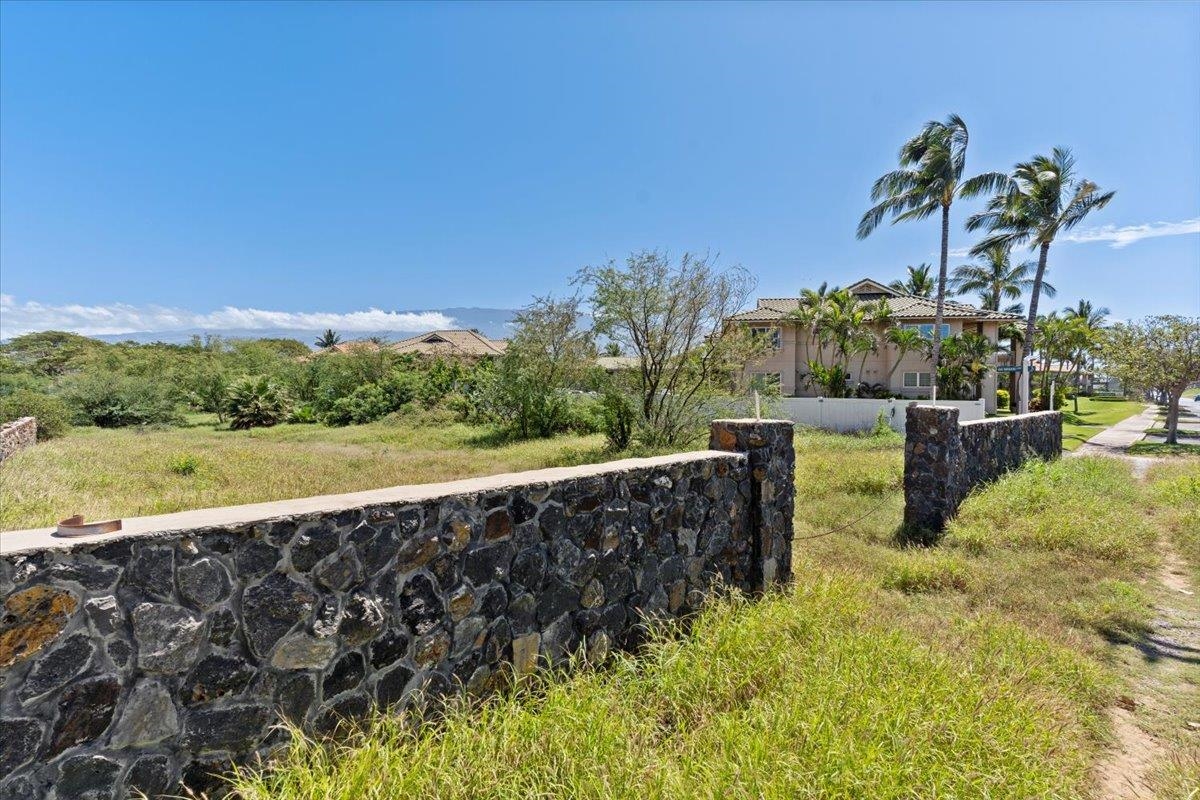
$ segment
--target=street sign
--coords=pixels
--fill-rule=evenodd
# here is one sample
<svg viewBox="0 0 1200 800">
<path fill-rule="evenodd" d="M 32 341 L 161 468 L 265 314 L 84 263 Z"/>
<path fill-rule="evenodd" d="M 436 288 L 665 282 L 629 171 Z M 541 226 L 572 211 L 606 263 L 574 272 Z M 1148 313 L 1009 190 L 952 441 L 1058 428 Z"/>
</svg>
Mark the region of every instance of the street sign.
<svg viewBox="0 0 1200 800">
<path fill-rule="evenodd" d="M 1020 373 L 1022 368 L 1019 366 L 998 366 L 996 369 L 997 372 L 1002 373 Z"/>
</svg>

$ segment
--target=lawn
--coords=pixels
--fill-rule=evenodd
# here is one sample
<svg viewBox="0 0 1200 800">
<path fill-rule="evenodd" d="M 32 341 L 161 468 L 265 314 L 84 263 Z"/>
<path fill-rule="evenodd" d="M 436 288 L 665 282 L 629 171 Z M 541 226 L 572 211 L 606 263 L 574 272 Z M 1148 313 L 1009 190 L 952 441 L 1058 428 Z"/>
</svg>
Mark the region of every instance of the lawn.
<svg viewBox="0 0 1200 800">
<path fill-rule="evenodd" d="M 154 430 L 74 428 L 68 436 L 22 451 L 0 464 L 0 531 L 50 525 L 75 512 L 92 519 L 166 513 L 181 510 L 327 494 L 605 460 L 602 436 L 566 435 L 547 440 L 506 442 L 495 429 L 461 424 L 450 419 L 388 419 L 367 425 L 333 428 L 317 425 L 288 425 L 243 432 L 216 428 L 215 419 L 196 414 L 187 427 Z"/>
<path fill-rule="evenodd" d="M 1063 449 L 1069 451 L 1077 448 L 1090 438 L 1104 429 L 1144 410 L 1147 404 L 1137 401 L 1100 398 L 1080 397 L 1078 401 L 1079 412 L 1075 413 L 1073 401 L 1069 401 L 1062 410 L 1064 415 L 1063 436 Z"/>
<path fill-rule="evenodd" d="M 643 653 L 617 656 L 607 667 L 544 677 L 486 701 L 462 701 L 434 725 L 413 726 L 404 717 L 380 716 L 333 744 L 296 739 L 270 771 L 242 774 L 236 786 L 246 800 L 414 797 L 577 798 L 723 797 L 728 798 L 911 797 L 1070 798 L 1094 796 L 1091 773 L 1110 736 L 1105 709 L 1124 688 L 1118 654 L 1144 634 L 1154 611 L 1144 581 L 1156 569 L 1159 532 L 1174 531 L 1194 546 L 1194 517 L 1178 511 L 1179 500 L 1194 495 L 1200 468 L 1185 465 L 1138 485 L 1123 462 L 1085 458 L 1029 466 L 968 499 L 941 546 L 929 549 L 902 548 L 894 540 L 902 515 L 902 444 L 898 437 L 860 438 L 800 431 L 797 436 L 796 583 L 787 591 L 753 603 L 732 599 L 716 602 L 687 630 L 664 631 Z M 1182 740 L 1171 740 L 1173 761 L 1158 772 L 1163 797 L 1194 779 L 1194 754 Z"/>
</svg>

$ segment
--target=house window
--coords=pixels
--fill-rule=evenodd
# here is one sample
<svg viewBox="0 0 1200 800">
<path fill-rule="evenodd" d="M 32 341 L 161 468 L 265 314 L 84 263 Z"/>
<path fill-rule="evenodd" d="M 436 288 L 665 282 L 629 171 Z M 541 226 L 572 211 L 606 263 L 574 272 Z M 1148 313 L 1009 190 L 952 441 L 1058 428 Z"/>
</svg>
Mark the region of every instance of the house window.
<svg viewBox="0 0 1200 800">
<path fill-rule="evenodd" d="M 907 328 L 918 329 L 922 337 L 928 339 L 932 339 L 934 325 L 931 323 L 924 323 L 920 324 L 903 324 L 902 327 Z M 944 339 L 950 336 L 950 324 L 943 324 L 941 327 L 941 338 Z"/>
<path fill-rule="evenodd" d="M 751 335 L 756 338 L 766 338 L 770 347 L 777 350 L 781 347 L 781 342 L 780 329 L 777 327 L 750 327 Z"/>
<path fill-rule="evenodd" d="M 750 389 L 755 390 L 765 394 L 779 394 L 781 389 L 781 374 L 777 372 L 770 373 L 764 372 L 756 372 L 751 374 Z"/>
<path fill-rule="evenodd" d="M 903 378 L 903 386 L 906 388 L 922 388 L 931 386 L 931 373 L 927 372 L 905 372 Z"/>
</svg>

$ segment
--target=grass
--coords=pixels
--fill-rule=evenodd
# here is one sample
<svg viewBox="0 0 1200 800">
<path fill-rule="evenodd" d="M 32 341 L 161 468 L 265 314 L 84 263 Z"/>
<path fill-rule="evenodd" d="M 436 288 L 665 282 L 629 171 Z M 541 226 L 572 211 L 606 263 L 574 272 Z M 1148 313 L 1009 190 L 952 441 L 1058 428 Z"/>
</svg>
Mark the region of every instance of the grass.
<svg viewBox="0 0 1200 800">
<path fill-rule="evenodd" d="M 335 743 L 297 739 L 268 771 L 244 773 L 235 783 L 244 798 L 552 798 L 728 797 L 737 798 L 1087 797 L 1092 793 L 1091 770 L 1108 737 L 1105 707 L 1122 688 L 1115 653 L 1145 630 L 1153 610 L 1142 582 L 1156 566 L 1154 516 L 1165 518 L 1196 491 L 1191 473 L 1164 472 L 1152 490 L 1138 486 L 1122 463 L 1098 458 L 1030 465 L 970 497 L 939 548 L 902 548 L 895 539 L 902 515 L 902 444 L 897 437 L 853 437 L 797 432 L 796 584 L 786 592 L 750 604 L 734 598 L 713 602 L 689 630 L 664 631 L 638 656 L 620 655 L 604 668 L 548 676 L 484 701 L 458 701 L 437 724 L 416 726 L 396 715 L 380 715 Z"/>
<path fill-rule="evenodd" d="M 1089 397 L 1078 397 L 1079 412 L 1074 412 L 1074 401 L 1069 401 L 1062 410 L 1064 418 L 1063 431 L 1063 449 L 1069 451 L 1077 448 L 1090 438 L 1104 429 L 1144 410 L 1146 404 L 1138 401 Z"/>
<path fill-rule="evenodd" d="M 1180 438 L 1200 438 L 1200 431 L 1181 428 L 1177 428 L 1177 436 Z M 1167 436 L 1168 432 L 1167 427 L 1152 427 L 1145 430 L 1145 434 L 1149 435 Z"/>
<path fill-rule="evenodd" d="M 567 435 L 545 440 L 506 442 L 497 430 L 462 424 L 449 419 L 389 419 L 367 425 L 337 428 L 314 425 L 288 425 L 242 432 L 215 428 L 215 419 L 196 414 L 187 427 L 152 430 L 76 428 L 69 435 L 20 452 L 0 464 L 0 530 L 47 526 L 75 512 L 95 520 L 352 491 L 606 460 L 602 436 Z"/>
<path fill-rule="evenodd" d="M 638 658 L 622 656 L 607 669 L 552 678 L 473 707 L 460 703 L 439 724 L 418 729 L 395 717 L 380 715 L 364 731 L 332 748 L 301 740 L 274 771 L 244 777 L 237 789 L 246 800 L 304 798 L 605 798 L 721 797 L 737 798 L 916 797 L 1070 797 L 1088 772 L 1084 732 L 1070 707 L 1096 703 L 1096 669 L 1069 651 L 1047 647 L 999 619 L 960 625 L 944 636 L 946 647 L 934 647 L 915 633 L 890 626 L 874 607 L 880 602 L 862 583 L 836 575 L 802 584 L 793 591 L 750 604 L 735 599 L 712 604 L 685 636 L 660 635 Z"/>
<path fill-rule="evenodd" d="M 1141 441 L 1135 443 L 1128 448 L 1129 455 L 1154 456 L 1200 456 L 1200 444 L 1182 442 L 1174 444 Z"/>
</svg>

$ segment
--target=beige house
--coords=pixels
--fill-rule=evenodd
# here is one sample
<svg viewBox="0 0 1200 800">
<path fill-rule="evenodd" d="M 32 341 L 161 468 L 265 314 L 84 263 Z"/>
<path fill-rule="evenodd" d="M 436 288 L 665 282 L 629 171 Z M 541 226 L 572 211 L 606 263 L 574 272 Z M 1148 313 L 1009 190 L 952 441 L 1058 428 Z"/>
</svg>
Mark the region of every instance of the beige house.
<svg viewBox="0 0 1200 800">
<path fill-rule="evenodd" d="M 768 337 L 774 348 L 769 356 L 746 367 L 748 377 L 759 377 L 774 384 L 777 380 L 782 396 L 815 397 L 819 392 L 806 380 L 809 360 L 817 358 L 819 347 L 812 342 L 808 330 L 789 317 L 799 308 L 799 298 L 764 298 L 757 301 L 757 308 L 732 316 L 731 321 L 751 328 L 755 333 Z M 853 358 L 849 367 L 853 383 L 884 384 L 892 393 L 916 399 L 929 397 L 931 381 L 931 363 L 923 352 L 908 352 L 901 357 L 898 349 L 883 342 L 883 328 L 881 324 L 875 334 L 879 345 L 876 352 L 868 354 L 864 363 L 858 358 Z M 893 324 L 916 327 L 927 337 L 932 337 L 935 308 L 935 300 L 903 293 L 871 279 L 863 279 L 846 288 L 864 302 L 885 299 L 893 315 Z M 996 343 L 1000 324 L 1021 319 L 1016 315 L 982 309 L 962 303 L 946 301 L 944 305 L 942 337 L 969 331 L 977 333 Z M 990 369 L 983 382 L 982 393 L 987 412 L 995 412 L 997 380 L 993 355 Z M 832 358 L 832 349 L 827 347 L 823 354 L 827 364 Z"/>
<path fill-rule="evenodd" d="M 470 359 L 502 356 L 507 348 L 508 340 L 492 340 L 475 330 L 436 330 L 396 342 L 389 347 L 399 353 L 413 353 L 430 356 Z"/>
</svg>

